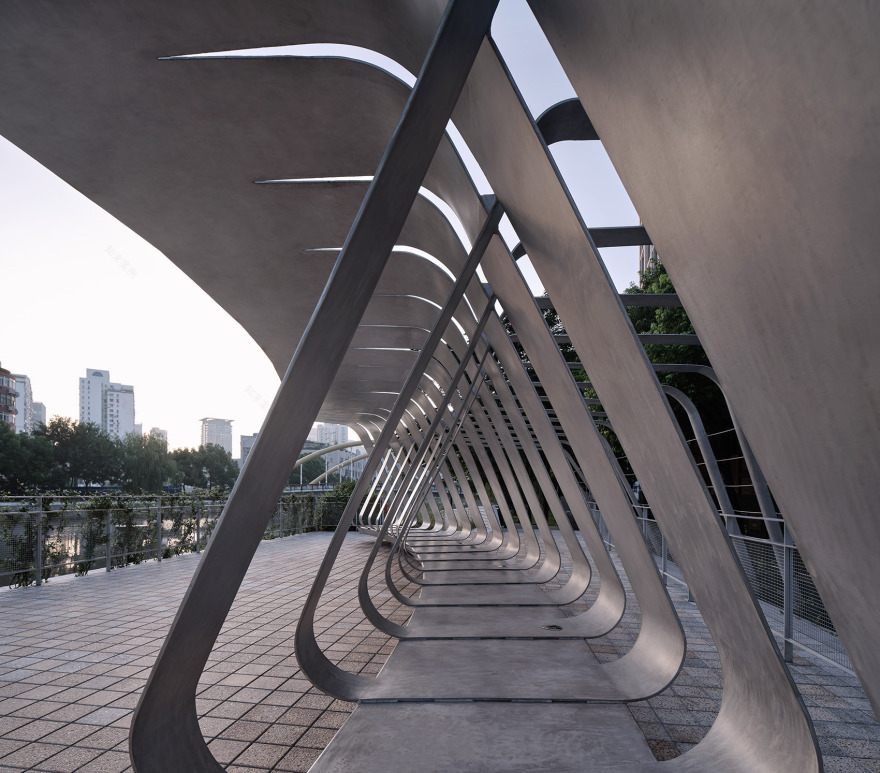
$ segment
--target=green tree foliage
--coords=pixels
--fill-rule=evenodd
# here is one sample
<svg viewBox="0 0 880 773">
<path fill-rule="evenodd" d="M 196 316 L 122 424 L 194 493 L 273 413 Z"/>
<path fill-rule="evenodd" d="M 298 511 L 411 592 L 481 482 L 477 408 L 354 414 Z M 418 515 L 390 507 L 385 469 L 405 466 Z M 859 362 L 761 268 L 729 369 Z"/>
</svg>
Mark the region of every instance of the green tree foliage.
<svg viewBox="0 0 880 773">
<path fill-rule="evenodd" d="M 333 530 L 337 527 L 352 494 L 356 486 L 356 482 L 352 480 L 346 480 L 337 484 L 331 492 L 318 502 L 318 516 L 321 529 L 326 531 Z M 353 523 L 350 529 L 354 528 Z"/>
<path fill-rule="evenodd" d="M 213 487 L 228 488 L 234 485 L 239 473 L 239 466 L 221 446 L 214 444 L 209 444 L 195 449 L 175 449 L 171 454 L 177 468 L 177 479 L 187 486 L 202 488 L 209 488 Z"/>
<path fill-rule="evenodd" d="M 235 484 L 240 467 L 222 447 L 210 444 L 196 449 L 177 449 L 169 453 L 166 442 L 156 437 L 131 434 L 120 440 L 114 440 L 96 425 L 56 416 L 47 425 L 40 425 L 32 434 L 17 434 L 5 424 L 0 424 L 0 491 L 11 494 L 74 488 L 83 483 L 87 486 L 98 484 L 121 485 L 127 493 L 156 493 L 168 484 L 180 484 L 203 489 L 215 488 L 227 489 Z M 314 468 L 306 470 L 306 474 L 314 470 L 314 477 L 324 471 L 323 461 L 317 460 Z"/>
<path fill-rule="evenodd" d="M 0 489 L 11 494 L 22 494 L 31 490 L 49 488 L 62 488 L 65 483 L 65 474 L 55 462 L 53 447 L 45 434 L 16 434 L 12 428 L 4 422 L 0 422 Z"/>
<path fill-rule="evenodd" d="M 65 486 L 71 485 L 72 474 L 71 469 L 73 453 L 75 427 L 76 423 L 72 419 L 55 416 L 51 419 L 50 423 L 41 430 L 53 449 L 54 460 L 65 476 Z"/>
<path fill-rule="evenodd" d="M 121 483 L 126 493 L 159 492 L 168 479 L 175 477 L 177 469 L 173 459 L 169 456 L 166 441 L 152 435 L 139 435 L 132 432 L 118 443 L 121 459 Z"/>
<path fill-rule="evenodd" d="M 351 479 L 347 479 L 337 484 L 330 494 L 330 496 L 348 501 L 353 493 L 357 485 L 357 481 Z"/>
<path fill-rule="evenodd" d="M 78 422 L 74 432 L 74 447 L 72 469 L 74 477 L 83 481 L 86 486 L 118 480 L 121 470 L 121 461 L 118 446 L 97 424 Z"/>
<path fill-rule="evenodd" d="M 296 468 L 292 473 L 289 480 L 289 485 L 300 485 L 300 479 L 305 486 L 313 480 L 321 475 L 325 472 L 325 462 L 323 457 L 318 457 L 307 462 L 301 466 L 302 472 L 300 476 L 300 468 Z M 313 452 L 309 451 L 301 454 L 300 458 Z"/>
<path fill-rule="evenodd" d="M 185 448 L 179 448 L 172 451 L 170 455 L 176 466 L 176 479 L 178 483 L 187 486 L 202 488 L 206 486 L 203 463 L 199 449 Z"/>
<path fill-rule="evenodd" d="M 75 486 L 78 480 L 82 480 L 86 486 L 118 480 L 121 472 L 121 461 L 119 449 L 112 439 L 95 423 L 77 422 L 67 418 L 53 417 L 45 431 L 45 435 L 54 448 L 55 462 L 66 472 L 68 486 Z"/>
<path fill-rule="evenodd" d="M 232 459 L 231 454 L 225 451 L 221 446 L 214 444 L 208 444 L 199 448 L 202 458 L 208 487 L 218 487 L 223 488 L 232 487 L 235 483 L 239 473 L 238 463 Z"/>
</svg>

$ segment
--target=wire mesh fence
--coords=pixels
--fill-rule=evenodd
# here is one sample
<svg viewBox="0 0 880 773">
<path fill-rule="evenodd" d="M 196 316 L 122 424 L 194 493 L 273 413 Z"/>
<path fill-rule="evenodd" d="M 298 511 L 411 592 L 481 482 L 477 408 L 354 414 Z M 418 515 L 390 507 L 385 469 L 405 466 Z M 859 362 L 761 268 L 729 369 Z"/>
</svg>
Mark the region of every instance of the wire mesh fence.
<svg viewBox="0 0 880 773">
<path fill-rule="evenodd" d="M 730 532 L 735 530 L 729 523 L 730 518 L 763 520 L 757 516 L 721 515 L 721 523 L 728 521 L 728 532 L 734 549 L 771 630 L 781 641 L 785 660 L 792 661 L 794 647 L 808 651 L 852 674 L 851 664 L 840 642 L 830 618 L 795 545 L 780 518 L 784 536 L 782 541 L 752 537 Z M 647 547 L 655 560 L 664 582 L 672 581 L 686 585 L 686 581 L 657 523 L 646 506 L 637 506 L 634 511 Z M 591 514 L 606 544 L 614 548 L 613 539 L 595 503 L 590 503 Z"/>
<path fill-rule="evenodd" d="M 160 561 L 183 553 L 198 553 L 206 547 L 225 504 L 225 498 L 193 494 L 172 494 L 141 497 L 123 495 L 16 497 L 0 499 L 0 585 L 17 587 L 43 583 L 54 576 L 69 574 L 84 575 L 93 570 L 109 571 L 152 559 Z M 265 531 L 264 540 L 308 532 L 335 529 L 345 509 L 347 497 L 330 495 L 320 496 L 303 491 L 282 495 Z"/>
</svg>

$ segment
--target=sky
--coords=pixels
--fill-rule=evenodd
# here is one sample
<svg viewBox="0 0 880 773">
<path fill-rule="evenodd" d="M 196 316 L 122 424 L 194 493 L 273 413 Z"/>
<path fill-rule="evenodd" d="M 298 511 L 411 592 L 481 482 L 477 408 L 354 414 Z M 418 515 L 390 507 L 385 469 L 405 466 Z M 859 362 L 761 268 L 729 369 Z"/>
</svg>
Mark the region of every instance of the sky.
<svg viewBox="0 0 880 773">
<path fill-rule="evenodd" d="M 239 457 L 239 437 L 259 431 L 280 381 L 267 357 L 241 326 L 159 251 L 3 138 L 0 138 L 0 264 L 5 268 L 4 333 L 0 343 L 0 365 L 31 378 L 34 400 L 45 403 L 49 417 L 56 415 L 78 418 L 78 380 L 89 368 L 108 370 L 113 381 L 135 386 L 136 421 L 147 431 L 153 426 L 167 430 L 170 448 L 198 446 L 202 416 L 233 419 L 233 457 Z M 491 31 L 534 116 L 574 93 L 524 1 L 502 0 Z M 565 142 L 551 149 L 588 227 L 636 225 L 639 218 L 599 142 Z M 637 247 L 601 250 L 609 272 L 620 291 L 637 279 L 638 257 Z M 544 291 L 535 275 L 523 266 L 536 294 Z"/>
</svg>

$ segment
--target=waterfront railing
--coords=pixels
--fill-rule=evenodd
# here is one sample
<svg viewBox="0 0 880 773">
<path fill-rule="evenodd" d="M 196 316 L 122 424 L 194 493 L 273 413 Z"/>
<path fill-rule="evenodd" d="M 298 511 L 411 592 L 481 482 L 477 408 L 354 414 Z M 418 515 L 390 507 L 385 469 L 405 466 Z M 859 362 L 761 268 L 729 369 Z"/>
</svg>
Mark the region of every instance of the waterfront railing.
<svg viewBox="0 0 880 773">
<path fill-rule="evenodd" d="M 225 492 L 195 492 L 182 494 L 139 496 L 122 495 L 5 497 L 0 500 L 0 586 L 39 585 L 53 577 L 70 574 L 83 575 L 96 570 L 110 571 L 149 560 L 161 561 L 183 553 L 199 553 L 206 547 L 226 501 Z M 325 487 L 296 487 L 282 495 L 267 526 L 264 540 L 309 532 L 335 529 L 348 498 L 335 495 Z"/>
</svg>

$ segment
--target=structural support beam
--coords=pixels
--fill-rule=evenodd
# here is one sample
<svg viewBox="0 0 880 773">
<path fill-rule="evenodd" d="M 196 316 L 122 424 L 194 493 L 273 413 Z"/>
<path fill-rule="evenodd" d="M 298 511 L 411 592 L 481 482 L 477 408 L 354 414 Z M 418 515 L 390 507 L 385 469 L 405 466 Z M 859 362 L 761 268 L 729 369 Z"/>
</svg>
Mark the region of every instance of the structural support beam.
<svg viewBox="0 0 880 773">
<path fill-rule="evenodd" d="M 163 773 L 222 770 L 207 747 L 198 724 L 195 701 L 197 683 L 277 500 L 361 320 L 425 176 L 494 13 L 497 0 L 452 0 L 417 81 L 316 309 L 294 355 L 257 440 L 235 486 L 165 642 L 135 712 L 130 739 L 132 763 L 137 773 Z"/>
</svg>

